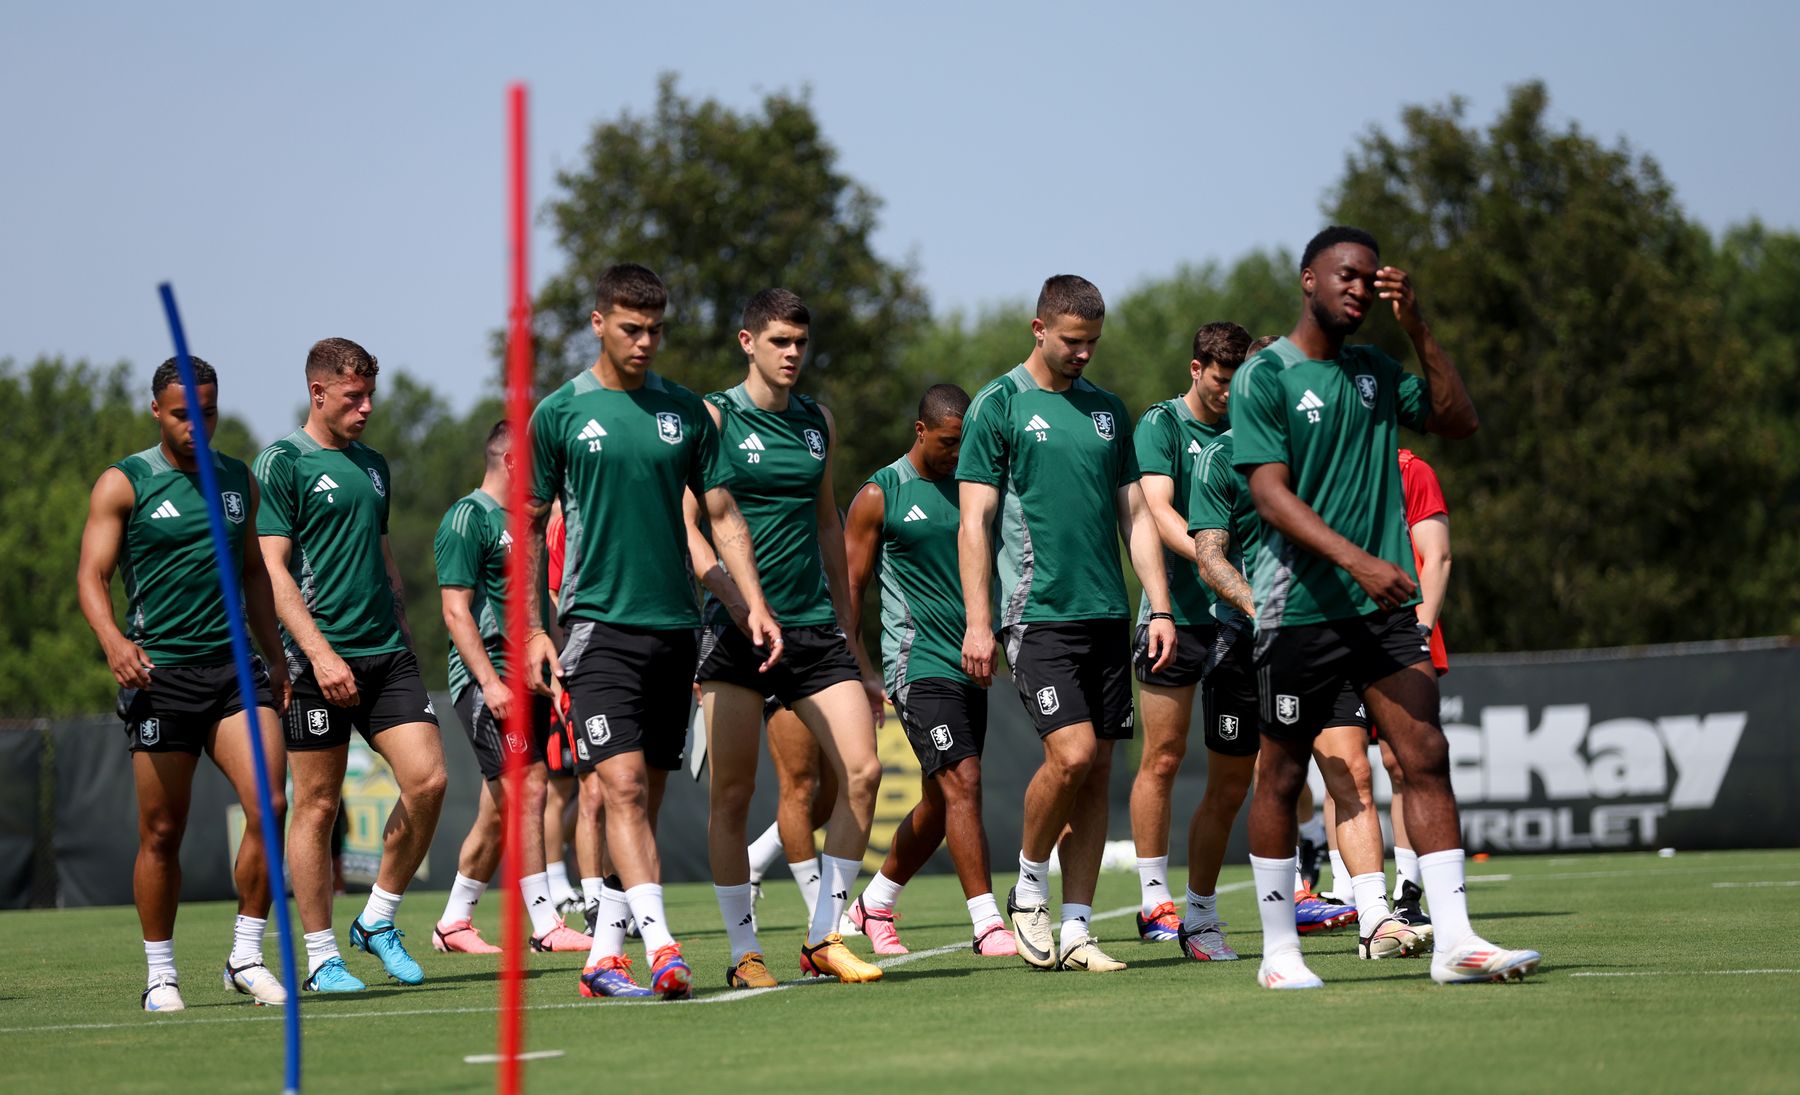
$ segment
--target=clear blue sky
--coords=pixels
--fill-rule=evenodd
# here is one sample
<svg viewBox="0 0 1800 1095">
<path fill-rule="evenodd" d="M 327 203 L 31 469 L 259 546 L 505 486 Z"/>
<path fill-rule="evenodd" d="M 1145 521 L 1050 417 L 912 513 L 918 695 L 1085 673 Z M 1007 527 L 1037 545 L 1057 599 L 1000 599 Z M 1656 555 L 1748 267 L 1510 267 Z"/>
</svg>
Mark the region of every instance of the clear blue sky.
<svg viewBox="0 0 1800 1095">
<path fill-rule="evenodd" d="M 503 87 L 517 77 L 532 85 L 535 201 L 550 197 L 553 169 L 577 163 L 594 122 L 651 105 L 659 71 L 679 72 L 685 92 L 752 110 L 764 92 L 806 87 L 846 170 L 885 199 L 879 244 L 891 259 L 915 259 L 938 311 L 1028 297 L 1046 273 L 1078 270 L 1114 294 L 1187 262 L 1232 258 L 1257 245 L 1297 247 L 1319 226 L 1319 203 L 1359 133 L 1396 125 L 1401 106 L 1466 96 L 1474 122 L 1489 121 L 1513 83 L 1546 79 L 1557 117 L 1657 157 L 1690 212 L 1715 230 L 1754 215 L 1783 228 L 1800 224 L 1800 142 L 1779 116 L 1800 99 L 1800 76 L 1788 55 L 1800 36 L 1800 6 L 1768 3 L 1250 4 L 1153 3 L 431 4 L 60 3 L 8 3 L 0 20 L 0 354 L 22 363 L 42 354 L 134 363 L 145 376 L 170 350 L 153 289 L 173 278 L 195 348 L 224 371 L 223 403 L 268 440 L 290 428 L 304 395 L 300 366 L 312 340 L 342 334 L 466 404 L 489 385 L 488 333 L 504 322 Z M 561 262 L 540 230 L 533 270 L 539 280 Z"/>
</svg>

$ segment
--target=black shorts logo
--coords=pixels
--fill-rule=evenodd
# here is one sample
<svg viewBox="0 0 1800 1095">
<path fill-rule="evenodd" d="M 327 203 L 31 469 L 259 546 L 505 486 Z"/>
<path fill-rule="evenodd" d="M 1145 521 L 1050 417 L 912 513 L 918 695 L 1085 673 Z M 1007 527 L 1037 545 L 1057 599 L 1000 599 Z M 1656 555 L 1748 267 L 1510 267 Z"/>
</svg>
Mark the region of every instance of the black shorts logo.
<svg viewBox="0 0 1800 1095">
<path fill-rule="evenodd" d="M 160 722 L 158 718 L 149 718 L 142 721 L 139 725 L 139 737 L 140 743 L 146 746 L 156 745 L 160 739 Z"/>
<path fill-rule="evenodd" d="M 587 719 L 585 724 L 587 739 L 595 746 L 604 746 L 610 739 L 610 728 L 607 716 L 603 715 L 596 715 Z"/>
<path fill-rule="evenodd" d="M 952 746 L 953 740 L 948 724 L 941 724 L 930 729 L 930 737 L 935 747 L 940 751 L 948 751 Z"/>
<path fill-rule="evenodd" d="M 329 712 L 322 708 L 315 708 L 307 712 L 308 731 L 316 736 L 323 736 L 329 731 Z"/>
<path fill-rule="evenodd" d="M 1050 715 L 1058 711 L 1060 707 L 1060 701 L 1055 686 L 1048 686 L 1037 691 L 1036 698 L 1041 714 Z"/>
<path fill-rule="evenodd" d="M 1281 694 L 1276 696 L 1276 715 L 1279 721 L 1285 724 L 1292 725 L 1298 722 L 1299 716 L 1299 706 L 1298 697 L 1294 695 Z"/>
<path fill-rule="evenodd" d="M 1239 720 L 1237 716 L 1227 715 L 1220 715 L 1218 732 L 1221 740 L 1231 741 L 1237 739 L 1239 730 Z"/>
</svg>

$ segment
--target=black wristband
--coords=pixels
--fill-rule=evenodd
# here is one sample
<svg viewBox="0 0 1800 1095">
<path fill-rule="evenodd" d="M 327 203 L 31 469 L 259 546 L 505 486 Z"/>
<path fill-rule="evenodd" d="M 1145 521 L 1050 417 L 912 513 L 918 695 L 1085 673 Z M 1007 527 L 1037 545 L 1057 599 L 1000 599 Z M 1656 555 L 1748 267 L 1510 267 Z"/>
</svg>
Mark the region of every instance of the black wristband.
<svg viewBox="0 0 1800 1095">
<path fill-rule="evenodd" d="M 1174 619 L 1173 613 L 1167 612 L 1153 612 L 1149 614 L 1148 619 L 1152 621 L 1159 620 L 1167 620 L 1173 623 Z"/>
</svg>

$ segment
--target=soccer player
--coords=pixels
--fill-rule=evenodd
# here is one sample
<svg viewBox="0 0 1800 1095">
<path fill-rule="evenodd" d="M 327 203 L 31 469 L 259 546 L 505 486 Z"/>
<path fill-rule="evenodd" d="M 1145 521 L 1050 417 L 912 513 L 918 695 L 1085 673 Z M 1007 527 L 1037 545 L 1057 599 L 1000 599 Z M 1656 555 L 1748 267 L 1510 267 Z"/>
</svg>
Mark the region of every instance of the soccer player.
<svg viewBox="0 0 1800 1095">
<path fill-rule="evenodd" d="M 1133 662 L 1140 685 L 1139 705 L 1145 736 L 1142 756 L 1132 787 L 1130 808 L 1141 894 L 1137 928 L 1142 941 L 1177 941 L 1184 921 L 1167 886 L 1171 788 L 1186 751 L 1195 693 L 1218 637 L 1218 616 L 1230 619 L 1234 610 L 1227 604 L 1215 610 L 1213 597 L 1196 572 L 1194 540 L 1188 530 L 1189 501 L 1197 462 L 1204 447 L 1230 427 L 1226 415 L 1230 382 L 1251 340 L 1247 331 L 1232 322 L 1214 322 L 1201 327 L 1194 336 L 1187 391 L 1147 408 L 1132 434 L 1141 489 L 1162 541 L 1162 557 L 1176 631 L 1177 653 L 1165 671 L 1152 671 L 1148 648 L 1149 600 L 1141 597 Z M 1203 717 L 1208 752 L 1208 791 L 1216 782 L 1247 785 L 1254 762 L 1255 739 L 1234 722 L 1229 736 L 1220 736 L 1209 712 Z M 1198 958 L 1224 957 L 1222 934 L 1193 935 Z M 1199 841 L 1190 841 L 1189 875 L 1209 873 L 1198 862 Z M 1197 813 L 1189 828 L 1197 837 L 1203 819 Z M 1237 806 L 1223 819 L 1227 834 Z M 1216 881 L 1217 864 L 1209 872 Z"/>
<path fill-rule="evenodd" d="M 420 984 L 424 973 L 405 948 L 394 921 L 404 892 L 429 848 L 439 818 L 447 779 L 436 715 L 421 679 L 405 618 L 402 581 L 387 539 L 391 480 L 386 459 L 359 440 L 372 411 L 379 367 L 375 357 L 349 339 L 329 338 L 314 344 L 307 355 L 308 415 L 304 426 L 263 450 L 254 465 L 264 501 L 256 524 L 284 634 L 294 695 L 285 716 L 286 744 L 294 782 L 289 863 L 291 882 L 305 934 L 309 973 L 304 988 L 324 992 L 359 991 L 366 986 L 345 968 L 332 932 L 330 838 L 337 814 L 352 728 L 361 734 L 392 770 L 400 795 L 387 821 L 378 875 L 363 912 L 350 924 L 349 943 L 378 957 L 387 973 L 402 984 Z"/>
<path fill-rule="evenodd" d="M 979 390 L 970 407 L 957 469 L 960 513 L 959 564 L 967 624 L 962 645 L 963 672 L 985 688 L 994 673 L 996 630 L 1003 632 L 1014 681 L 1041 737 L 1045 758 L 1026 791 L 1018 882 L 1008 897 L 1008 913 L 1022 959 L 1038 969 L 1123 970 L 1091 937 L 1092 900 L 1105 841 L 1113 744 L 1132 735 L 1130 622 L 1116 542 L 1125 529 L 1132 561 L 1150 602 L 1147 644 L 1152 671 L 1165 670 L 1177 648 L 1156 529 L 1137 487 L 1139 472 L 1122 400 L 1083 378 L 1101 334 L 1106 306 L 1097 287 L 1076 275 L 1058 275 L 1045 280 L 1031 325 L 1035 346 L 1025 361 Z M 1049 908 L 1048 859 L 1059 846 L 1063 874 L 1060 949 L 1053 938 Z"/>
<path fill-rule="evenodd" d="M 497 954 L 501 949 L 486 942 L 472 923 L 473 911 L 498 866 L 502 848 L 503 775 L 509 751 L 525 755 L 521 801 L 521 893 L 532 924 L 531 948 L 540 951 L 587 951 L 592 939 L 567 927 L 558 916 L 545 871 L 542 823 L 547 779 L 545 756 L 550 743 L 550 700 L 532 694 L 506 670 L 505 651 L 508 561 L 512 547 L 505 506 L 514 472 L 512 428 L 503 419 L 492 427 L 485 443 L 486 470 L 480 487 L 451 505 L 437 530 L 434 547 L 444 622 L 451 642 L 448 669 L 449 689 L 483 775 L 477 817 L 460 849 L 458 870 L 443 912 L 433 932 L 433 947 L 442 952 Z M 527 739 L 517 741 L 507 725 L 516 705 L 526 705 L 530 729 Z"/>
<path fill-rule="evenodd" d="M 262 944 L 271 898 L 244 700 L 239 690 L 192 432 L 196 413 L 212 436 L 217 418 L 217 377 L 209 363 L 193 358 L 199 408 L 189 407 L 175 358 L 162 363 L 152 377 L 150 410 L 159 427 L 159 444 L 119 460 L 100 475 L 92 491 L 76 575 L 81 608 L 120 687 L 117 709 L 125 724 L 139 808 L 139 847 L 132 881 L 149 971 L 142 1009 L 159 1012 L 183 1011 L 171 938 L 181 889 L 180 847 L 187 822 L 193 777 L 204 750 L 230 781 L 245 812 L 245 829 L 233 872 L 240 903 L 223 976 L 226 987 L 266 1005 L 286 1002 L 286 990 L 263 963 Z M 259 495 L 245 463 L 213 451 L 229 549 L 239 557 L 245 616 L 269 664 L 255 663 L 255 691 L 277 831 L 282 828 L 284 759 L 275 711 L 286 706 L 291 687 L 280 650 L 273 600 L 261 555 L 245 533 L 255 523 Z M 122 564 L 128 601 L 126 633 L 116 623 L 110 587 L 114 572 Z"/>
<path fill-rule="evenodd" d="M 534 413 L 533 533 L 527 550 L 534 591 L 542 577 L 544 527 L 552 500 L 561 500 L 567 543 L 559 606 L 566 641 L 558 661 L 554 644 L 542 628 L 531 628 L 529 666 L 535 689 L 551 690 L 539 670 L 549 665 L 571 698 L 581 794 L 602 797 L 606 845 L 621 885 L 607 887 L 579 991 L 586 997 L 657 995 L 670 1000 L 691 996 L 691 972 L 667 925 L 654 825 L 669 772 L 680 767 L 688 720 L 698 618 L 684 547 L 683 497 L 688 489 L 706 500 L 720 549 L 743 574 L 748 629 L 760 644 L 773 645 L 780 636 L 764 605 L 746 530 L 730 492 L 716 432 L 697 395 L 651 371 L 664 329 L 667 290 L 656 274 L 639 264 L 609 266 L 598 279 L 591 324 L 601 346 L 596 362 L 542 401 Z M 649 987 L 636 984 L 623 951 L 625 926 L 635 916 L 651 966 Z"/>
<path fill-rule="evenodd" d="M 1251 358 L 1232 381 L 1233 463 L 1244 471 L 1261 524 L 1252 565 L 1263 731 L 1251 820 L 1251 852 L 1265 940 L 1259 983 L 1270 988 L 1314 988 L 1322 984 L 1303 962 L 1292 914 L 1294 806 L 1315 735 L 1330 722 L 1347 689 L 1359 695 L 1408 774 L 1407 827 L 1417 850 L 1436 929 L 1431 975 L 1441 983 L 1517 979 L 1542 961 L 1536 951 L 1499 949 L 1475 934 L 1468 922 L 1458 822 L 1427 639 L 1410 607 L 1418 602 L 1412 560 L 1405 544 L 1396 434 L 1400 424 L 1450 437 L 1468 437 L 1479 421 L 1462 379 L 1427 327 L 1407 272 L 1379 264 L 1377 241 L 1357 228 L 1331 227 L 1316 235 L 1303 252 L 1300 281 L 1305 304 L 1293 332 Z M 1410 373 L 1372 345 L 1345 345 L 1377 300 L 1387 301 L 1424 367 L 1424 378 Z"/>
<path fill-rule="evenodd" d="M 921 397 L 910 451 L 871 476 L 850 506 L 845 536 L 849 573 L 850 633 L 859 633 L 861 604 L 869 581 L 879 572 L 884 682 L 921 769 L 921 799 L 898 825 L 885 863 L 851 907 L 850 920 L 880 954 L 908 953 L 897 935 L 895 906 L 902 889 L 946 839 L 973 925 L 972 949 L 976 955 L 1011 956 L 1019 953 L 994 901 L 981 808 L 980 761 L 987 729 L 987 694 L 962 671 L 960 645 L 965 626 L 957 558 L 958 494 L 955 473 L 969 397 L 954 384 L 937 384 Z"/>
<path fill-rule="evenodd" d="M 690 555 L 710 594 L 702 658 L 698 668 L 712 764 L 709 847 L 715 890 L 732 950 L 727 983 L 740 988 L 774 985 L 756 935 L 746 842 L 746 822 L 755 780 L 757 739 L 766 696 L 772 696 L 799 717 L 818 742 L 836 780 L 837 792 L 820 862 L 820 888 L 800 957 L 800 971 L 853 983 L 880 980 L 882 970 L 856 956 L 844 943 L 838 925 L 868 842 L 880 775 L 872 708 L 878 708 L 880 684 L 850 625 L 842 523 L 835 503 L 831 468 L 836 426 L 827 408 L 792 390 L 804 360 L 811 318 L 802 298 L 783 288 L 761 290 L 746 303 L 738 341 L 749 365 L 742 385 L 706 397 L 731 465 L 730 482 L 750 528 L 770 605 L 782 622 L 786 651 L 774 666 L 732 622 L 742 614 L 737 564 L 728 559 L 722 572 L 690 522 Z"/>
</svg>

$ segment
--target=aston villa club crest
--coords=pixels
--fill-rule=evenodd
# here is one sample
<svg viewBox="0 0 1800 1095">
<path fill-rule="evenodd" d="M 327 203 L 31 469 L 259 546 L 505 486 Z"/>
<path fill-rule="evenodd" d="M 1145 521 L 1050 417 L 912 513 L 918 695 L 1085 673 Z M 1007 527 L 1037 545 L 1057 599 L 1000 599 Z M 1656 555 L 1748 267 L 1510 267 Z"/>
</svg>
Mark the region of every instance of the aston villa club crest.
<svg viewBox="0 0 1800 1095">
<path fill-rule="evenodd" d="M 585 725 L 587 739 L 595 746 L 604 746 L 610 739 L 610 728 L 607 716 L 603 715 L 596 715 L 587 719 Z"/>
<path fill-rule="evenodd" d="M 377 470 L 370 468 L 368 474 L 371 480 L 372 484 L 378 495 L 384 498 L 386 497 L 386 488 L 383 480 L 380 474 Z"/>
<path fill-rule="evenodd" d="M 673 412 L 658 412 L 656 416 L 659 439 L 668 444 L 678 444 L 683 438 L 683 423 L 679 415 Z"/>
<path fill-rule="evenodd" d="M 1114 415 L 1109 412 L 1091 412 L 1097 434 L 1102 438 L 1110 441 L 1114 438 L 1115 430 Z"/>
<path fill-rule="evenodd" d="M 246 511 L 243 497 L 239 492 L 231 491 L 221 492 L 221 498 L 225 515 L 228 520 L 235 524 L 241 524 L 245 521 Z"/>
<path fill-rule="evenodd" d="M 316 736 L 323 736 L 329 731 L 329 714 L 324 708 L 314 708 L 307 712 L 308 731 Z"/>
<path fill-rule="evenodd" d="M 803 431 L 803 436 L 809 452 L 816 459 L 822 460 L 826 453 L 826 445 L 825 440 L 821 432 L 815 429 L 808 428 Z"/>
<path fill-rule="evenodd" d="M 1374 409 L 1377 391 L 1377 382 L 1374 376 L 1370 374 L 1359 374 L 1354 377 L 1354 382 L 1362 402 L 1366 409 Z"/>
<path fill-rule="evenodd" d="M 1239 720 L 1237 716 L 1229 715 L 1220 715 L 1218 733 L 1221 740 L 1230 741 L 1237 740 L 1239 732 Z"/>
<path fill-rule="evenodd" d="M 952 735 L 947 724 L 941 724 L 930 729 L 930 737 L 935 747 L 940 751 L 946 751 L 951 748 L 953 741 Z"/>
<path fill-rule="evenodd" d="M 160 739 L 160 722 L 158 718 L 149 718 L 141 721 L 139 725 L 139 740 L 142 745 L 151 746 L 157 744 Z"/>
<path fill-rule="evenodd" d="M 1045 715 L 1054 714 L 1060 707 L 1060 700 L 1054 685 L 1037 690 L 1036 699 L 1041 713 Z"/>
<path fill-rule="evenodd" d="M 1299 708 L 1298 697 L 1294 695 L 1282 694 L 1276 696 L 1276 715 L 1278 720 L 1284 724 L 1291 725 L 1297 723 L 1299 715 Z"/>
</svg>

